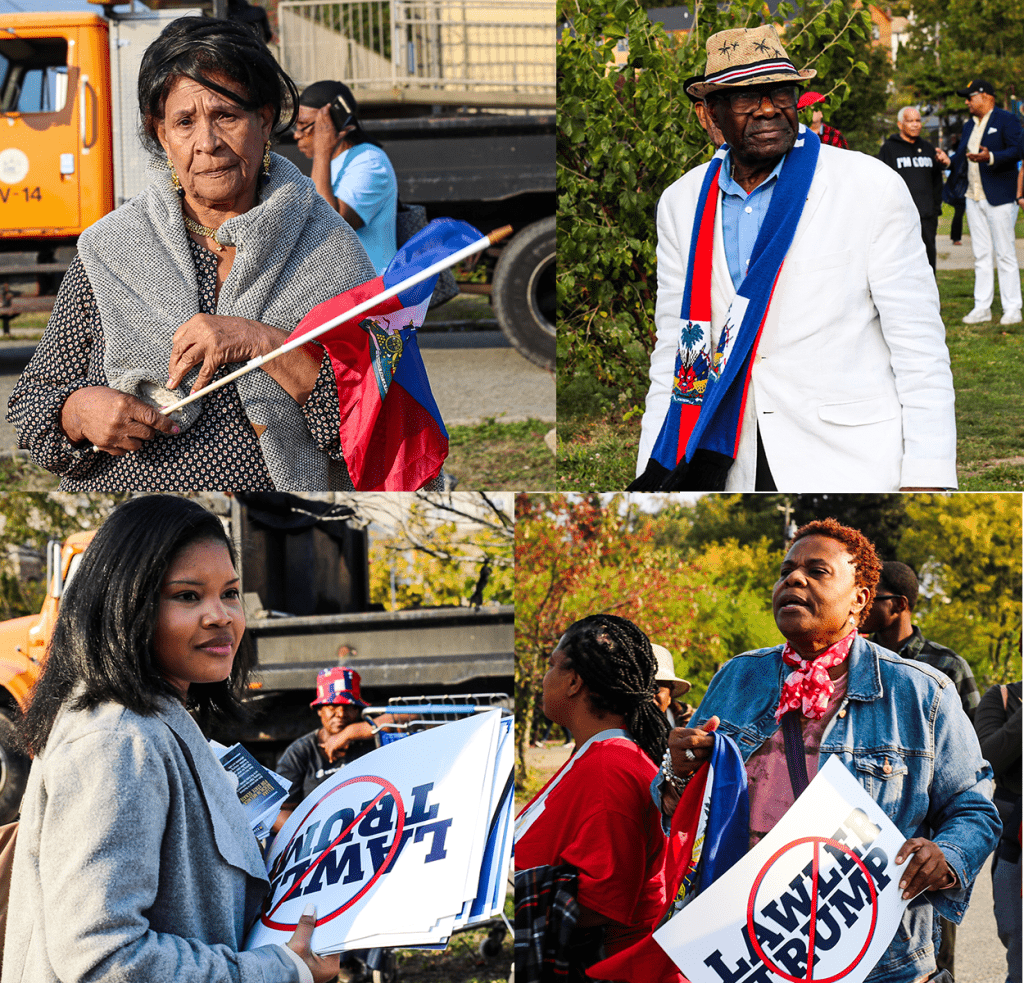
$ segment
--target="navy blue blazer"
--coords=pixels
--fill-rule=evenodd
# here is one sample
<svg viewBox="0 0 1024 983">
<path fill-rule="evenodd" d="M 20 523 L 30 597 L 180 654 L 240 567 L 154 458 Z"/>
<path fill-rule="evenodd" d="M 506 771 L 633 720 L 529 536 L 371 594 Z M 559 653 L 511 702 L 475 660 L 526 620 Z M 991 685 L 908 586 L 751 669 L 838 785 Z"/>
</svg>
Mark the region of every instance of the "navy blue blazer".
<svg viewBox="0 0 1024 983">
<path fill-rule="evenodd" d="M 991 162 L 979 164 L 982 185 L 987 201 L 992 205 L 1008 204 L 1016 199 L 1017 162 L 1022 158 L 1022 125 L 1014 114 L 995 106 L 990 116 L 980 144 L 989 150 Z M 959 145 L 951 161 L 951 173 L 956 173 L 957 162 L 962 159 L 966 163 L 967 145 L 976 121 L 971 117 L 964 125 Z"/>
</svg>

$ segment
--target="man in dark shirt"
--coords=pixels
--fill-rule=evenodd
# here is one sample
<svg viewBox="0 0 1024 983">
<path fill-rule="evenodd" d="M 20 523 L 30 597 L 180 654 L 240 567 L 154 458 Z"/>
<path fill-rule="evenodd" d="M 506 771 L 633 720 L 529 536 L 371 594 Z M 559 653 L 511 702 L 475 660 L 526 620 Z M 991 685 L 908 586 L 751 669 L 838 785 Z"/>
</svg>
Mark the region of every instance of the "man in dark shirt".
<svg viewBox="0 0 1024 983">
<path fill-rule="evenodd" d="M 937 149 L 920 137 L 922 123 L 919 111 L 913 106 L 901 108 L 897 116 L 898 132 L 887 139 L 876 156 L 897 172 L 907 184 L 921 218 L 922 238 L 925 244 L 929 262 L 934 271 L 936 267 L 936 235 L 938 218 L 941 212 L 942 192 L 942 168 L 949 166 L 949 158 L 942 149 Z"/>
<path fill-rule="evenodd" d="M 360 697 L 360 677 L 358 671 L 345 667 L 333 667 L 319 671 L 317 682 L 317 695 L 311 706 L 317 709 L 321 726 L 293 742 L 281 755 L 275 770 L 293 784 L 283 808 L 275 829 L 312 790 L 347 764 L 376 747 L 374 740 L 369 737 L 370 727 L 361 720 L 361 711 L 367 705 Z"/>
<path fill-rule="evenodd" d="M 979 702 L 979 694 L 972 670 L 965 660 L 950 649 L 924 638 L 919 628 L 912 623 L 913 610 L 918 596 L 919 584 L 915 573 L 908 565 L 895 561 L 885 561 L 872 607 L 861 628 L 861 633 L 872 633 L 872 640 L 905 658 L 921 661 L 944 673 L 955 685 L 964 710 L 973 723 L 975 709 Z"/>
<path fill-rule="evenodd" d="M 919 628 L 912 624 L 912 613 L 919 593 L 919 582 L 912 568 L 897 561 L 885 561 L 872 607 L 861 628 L 862 633 L 873 633 L 872 640 L 904 658 L 920 661 L 945 674 L 955 685 L 965 712 L 972 722 L 979 702 L 979 694 L 972 670 L 965 660 L 952 650 L 924 638 Z M 946 970 L 954 977 L 954 955 L 956 924 L 940 916 L 941 942 L 936 958 L 937 968 Z"/>
</svg>

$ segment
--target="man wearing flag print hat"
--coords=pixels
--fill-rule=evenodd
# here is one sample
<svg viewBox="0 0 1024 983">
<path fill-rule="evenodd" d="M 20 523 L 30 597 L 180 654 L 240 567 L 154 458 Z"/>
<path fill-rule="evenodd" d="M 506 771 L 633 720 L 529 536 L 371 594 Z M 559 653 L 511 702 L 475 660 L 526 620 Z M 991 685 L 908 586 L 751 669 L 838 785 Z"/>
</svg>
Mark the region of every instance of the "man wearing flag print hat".
<svg viewBox="0 0 1024 983">
<path fill-rule="evenodd" d="M 688 86 L 688 93 L 703 98 L 727 141 L 710 163 L 689 172 L 663 192 L 658 211 L 657 334 L 633 490 L 893 491 L 956 488 L 954 395 L 937 289 L 920 236 L 918 214 L 904 182 L 879 160 L 826 145 L 796 118 L 799 88 L 817 73 L 793 66 L 772 26 L 723 31 L 708 38 L 705 78 Z"/>
<path fill-rule="evenodd" d="M 345 728 L 360 722 L 362 709 L 368 704 L 360 698 L 360 674 L 352 668 L 338 666 L 323 669 L 318 673 L 316 698 L 309 704 L 318 711 L 320 727 L 298 739 L 288 746 L 277 763 L 276 771 L 293 784 L 283 808 L 288 815 L 300 801 L 320 784 L 347 764 L 376 747 L 372 739 L 346 740 Z"/>
</svg>

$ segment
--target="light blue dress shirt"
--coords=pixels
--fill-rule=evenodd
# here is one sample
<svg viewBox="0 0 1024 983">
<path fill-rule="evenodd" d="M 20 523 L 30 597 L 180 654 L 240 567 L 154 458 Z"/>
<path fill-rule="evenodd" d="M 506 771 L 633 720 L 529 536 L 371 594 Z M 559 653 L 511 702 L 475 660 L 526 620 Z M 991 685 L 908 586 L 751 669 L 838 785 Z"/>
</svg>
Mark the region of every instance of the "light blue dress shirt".
<svg viewBox="0 0 1024 983">
<path fill-rule="evenodd" d="M 725 251 L 729 270 L 734 285 L 738 290 L 746 275 L 752 251 L 771 200 L 785 157 L 781 159 L 768 177 L 749 194 L 731 177 L 732 165 L 731 150 L 727 150 L 719 172 L 718 182 L 722 192 L 722 225 Z"/>
</svg>

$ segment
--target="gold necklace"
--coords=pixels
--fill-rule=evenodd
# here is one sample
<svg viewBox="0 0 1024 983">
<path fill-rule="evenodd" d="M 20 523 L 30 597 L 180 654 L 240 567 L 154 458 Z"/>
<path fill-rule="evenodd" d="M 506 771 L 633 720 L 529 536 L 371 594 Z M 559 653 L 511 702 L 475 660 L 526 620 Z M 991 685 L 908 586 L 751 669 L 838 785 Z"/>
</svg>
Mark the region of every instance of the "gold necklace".
<svg viewBox="0 0 1024 983">
<path fill-rule="evenodd" d="M 225 247 L 216 239 L 217 230 L 202 225 L 183 213 L 183 218 L 187 229 L 193 233 L 214 240 L 215 248 L 218 252 L 223 252 Z"/>
</svg>

